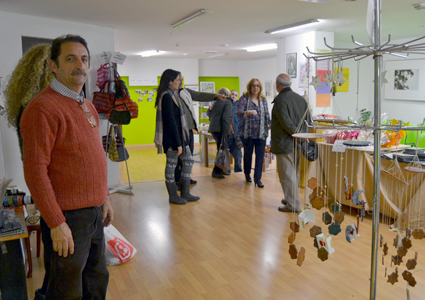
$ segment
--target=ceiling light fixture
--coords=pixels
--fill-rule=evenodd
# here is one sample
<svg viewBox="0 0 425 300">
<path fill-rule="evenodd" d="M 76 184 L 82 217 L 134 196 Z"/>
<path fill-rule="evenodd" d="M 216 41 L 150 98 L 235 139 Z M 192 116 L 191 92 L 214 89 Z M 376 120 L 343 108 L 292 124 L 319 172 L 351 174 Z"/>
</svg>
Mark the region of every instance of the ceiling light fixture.
<svg viewBox="0 0 425 300">
<path fill-rule="evenodd" d="M 209 58 L 218 57 L 228 55 L 228 53 L 219 53 L 221 54 L 216 54 L 208 56 L 206 57 Z"/>
<path fill-rule="evenodd" d="M 153 50 L 148 50 L 150 51 L 145 51 L 140 53 L 141 56 L 143 57 L 147 57 L 163 54 L 164 52 L 165 51 Z"/>
<path fill-rule="evenodd" d="M 415 3 L 417 4 L 413 4 L 414 8 L 418 10 L 425 10 L 425 3 Z"/>
<path fill-rule="evenodd" d="M 311 19 L 304 21 L 288 25 L 265 31 L 266 34 L 274 34 L 279 33 L 285 30 L 301 26 L 306 25 L 317 22 L 319 22 L 319 20 L 317 19 Z"/>
<path fill-rule="evenodd" d="M 262 44 L 264 45 L 259 45 L 247 48 L 246 49 L 247 52 L 253 52 L 262 51 L 266 50 L 277 49 L 277 44 Z"/>
<path fill-rule="evenodd" d="M 173 29 L 174 28 L 178 28 L 187 23 L 205 14 L 206 12 L 206 10 L 204 9 L 200 9 L 194 13 L 184 18 L 179 21 L 178 21 L 171 25 Z"/>
</svg>

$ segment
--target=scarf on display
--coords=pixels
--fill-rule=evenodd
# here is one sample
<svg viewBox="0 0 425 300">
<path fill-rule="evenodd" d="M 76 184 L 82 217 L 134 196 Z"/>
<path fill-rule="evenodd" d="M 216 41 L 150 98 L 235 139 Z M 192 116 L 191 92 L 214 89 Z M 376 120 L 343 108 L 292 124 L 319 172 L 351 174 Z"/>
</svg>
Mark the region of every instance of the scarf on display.
<svg viewBox="0 0 425 300">
<path fill-rule="evenodd" d="M 163 130 L 162 107 L 162 100 L 164 95 L 168 93 L 172 97 L 173 101 L 179 108 L 180 114 L 180 118 L 182 130 L 183 146 L 183 153 L 185 150 L 185 145 L 188 140 L 189 136 L 189 132 L 187 120 L 185 114 L 185 112 L 179 97 L 176 97 L 175 93 L 172 89 L 168 89 L 162 93 L 158 102 L 157 108 L 156 119 L 156 125 L 154 142 L 159 154 L 164 153 L 162 152 L 163 140 Z"/>
<path fill-rule="evenodd" d="M 266 121 L 266 110 L 265 101 L 267 100 L 261 100 L 263 99 L 259 98 L 260 118 L 260 126 L 259 139 L 261 139 L 266 140 L 268 135 L 268 131 L 267 127 L 268 125 Z M 244 137 L 245 139 L 250 138 L 252 138 L 252 136 L 251 117 L 247 116 L 245 120 L 244 133 Z M 247 107 L 246 111 L 249 110 L 252 104 L 252 100 L 249 96 L 247 102 Z"/>
</svg>

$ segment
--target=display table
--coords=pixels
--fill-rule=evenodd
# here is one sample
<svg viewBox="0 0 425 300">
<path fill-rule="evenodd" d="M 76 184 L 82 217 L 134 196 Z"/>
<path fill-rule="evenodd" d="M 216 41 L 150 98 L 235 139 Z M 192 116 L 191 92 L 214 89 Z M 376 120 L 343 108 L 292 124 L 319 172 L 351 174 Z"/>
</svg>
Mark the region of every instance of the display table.
<svg viewBox="0 0 425 300">
<path fill-rule="evenodd" d="M 336 152 L 332 152 L 333 145 L 322 142 L 318 142 L 319 158 L 316 164 L 316 168 L 310 168 L 308 178 L 316 177 L 319 183 L 326 191 L 327 196 L 331 201 L 336 200 L 343 204 L 358 208 L 360 207 L 354 205 L 351 200 L 346 200 L 346 196 L 344 190 L 344 177 L 346 176 L 348 180 L 348 184 L 354 184 L 354 190 L 364 190 L 365 192 L 359 195 L 359 200 L 365 201 L 367 205 L 367 209 L 373 208 L 373 176 L 374 166 L 373 147 L 348 147 L 344 153 Z M 407 210 L 412 210 L 411 203 L 421 203 L 421 195 L 420 191 L 424 188 L 423 197 L 425 197 L 425 186 L 421 185 L 424 180 L 424 174 L 409 172 L 403 169 L 407 164 L 399 163 L 400 168 L 396 168 L 396 163 L 386 159 L 381 159 L 380 212 L 386 216 L 397 220 Z M 410 146 L 401 145 L 400 146 L 388 148 L 381 148 L 381 152 L 400 150 Z M 312 192 L 308 190 L 308 195 Z"/>
<path fill-rule="evenodd" d="M 202 161 L 204 162 L 206 167 L 209 167 L 209 156 L 208 141 L 209 139 L 213 139 L 215 141 L 211 133 L 207 132 L 200 132 L 199 134 L 201 137 L 201 163 Z"/>
</svg>

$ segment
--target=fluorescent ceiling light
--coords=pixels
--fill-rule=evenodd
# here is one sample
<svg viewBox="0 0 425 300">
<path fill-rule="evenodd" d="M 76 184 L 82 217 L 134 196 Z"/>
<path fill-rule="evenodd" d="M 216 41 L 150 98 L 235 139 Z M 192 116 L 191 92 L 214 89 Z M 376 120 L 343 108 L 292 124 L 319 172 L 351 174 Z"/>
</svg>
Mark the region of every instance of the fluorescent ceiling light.
<svg viewBox="0 0 425 300">
<path fill-rule="evenodd" d="M 285 30 L 300 26 L 307 25 L 312 23 L 319 22 L 319 20 L 317 19 L 310 19 L 305 21 L 304 21 L 288 25 L 265 31 L 265 33 L 270 34 L 274 34 L 279 33 Z"/>
<path fill-rule="evenodd" d="M 174 28 L 178 28 L 187 23 L 205 14 L 206 12 L 206 10 L 204 9 L 200 9 L 194 13 L 184 18 L 179 21 L 178 21 L 171 25 L 173 29 Z"/>
<path fill-rule="evenodd" d="M 219 54 L 216 54 L 207 56 L 207 58 L 219 57 L 220 56 L 228 55 L 228 53 L 223 53 Z"/>
<path fill-rule="evenodd" d="M 144 57 L 148 57 L 162 54 L 165 52 L 163 51 L 155 50 L 151 50 L 149 51 L 145 51 L 140 53 L 141 56 Z"/>
<path fill-rule="evenodd" d="M 262 45 L 255 46 L 247 48 L 246 47 L 247 52 L 253 52 L 266 50 L 277 49 L 277 44 L 264 44 Z"/>
<path fill-rule="evenodd" d="M 414 8 L 418 10 L 425 10 L 425 3 L 415 3 L 417 4 L 413 4 Z"/>
</svg>

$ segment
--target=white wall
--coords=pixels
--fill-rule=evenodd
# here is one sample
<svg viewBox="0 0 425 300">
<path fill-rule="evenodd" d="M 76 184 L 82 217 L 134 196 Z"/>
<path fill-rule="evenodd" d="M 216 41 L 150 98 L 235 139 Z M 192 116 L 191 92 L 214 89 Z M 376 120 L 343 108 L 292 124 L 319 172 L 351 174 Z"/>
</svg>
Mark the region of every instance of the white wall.
<svg viewBox="0 0 425 300">
<path fill-rule="evenodd" d="M 166 59 L 158 57 L 151 57 L 143 58 L 140 56 L 128 56 L 123 65 L 118 65 L 118 70 L 121 76 L 129 76 L 130 78 L 135 77 L 143 78 L 145 77 L 160 76 L 167 69 L 173 69 L 181 72 L 184 78 L 185 84 L 198 84 L 198 59 Z"/>
<path fill-rule="evenodd" d="M 205 59 L 199 61 L 199 76 L 212 77 L 239 77 L 238 66 L 238 61 L 226 60 L 210 60 Z"/>
<path fill-rule="evenodd" d="M 335 97 L 335 104 L 341 113 L 335 112 L 343 118 L 352 117 L 356 119 L 360 118 L 358 111 L 365 108 L 373 113 L 374 105 L 374 60 L 371 56 L 357 62 L 353 60 L 348 60 L 344 62 L 344 68 L 350 68 L 350 80 L 348 93 L 337 93 Z M 388 117 L 392 119 L 394 118 L 403 120 L 405 122 L 410 121 L 411 124 L 417 124 L 422 123 L 425 116 L 425 101 L 386 100 L 385 100 L 384 86 L 382 86 L 381 113 L 387 113 Z M 385 61 L 392 60 L 404 60 L 401 58 L 388 55 L 384 55 L 383 71 L 385 71 Z M 351 43 L 337 43 L 336 47 L 352 48 L 356 46 Z M 425 57 L 410 55 L 406 61 L 410 59 L 425 59 Z M 395 40 L 390 42 L 396 44 L 406 42 L 409 40 Z"/>
<path fill-rule="evenodd" d="M 89 79 L 88 83 L 89 91 L 87 97 L 91 98 L 90 91 L 94 91 L 96 80 L 96 71 L 100 65 L 96 60 L 95 56 L 103 51 L 114 51 L 114 33 L 112 29 L 89 25 L 50 19 L 10 13 L 0 11 L 0 39 L 3 43 L 0 43 L 0 77 L 5 78 L 12 73 L 22 55 L 22 49 L 21 36 L 39 37 L 53 39 L 61 35 L 70 33 L 80 35 L 86 39 L 91 53 L 91 67 L 89 71 Z M 24 190 L 28 191 L 23 174 L 23 170 L 16 131 L 8 126 L 5 118 L 0 118 L 1 142 L 4 154 L 5 172 L 5 176 L 9 178 L 13 178 L 13 184 Z M 108 184 L 111 186 L 119 183 L 119 165 L 108 160 Z M 106 134 L 107 123 L 102 121 L 100 125 L 102 134 Z M 4 100 L 2 97 L 0 100 L 3 105 Z"/>
</svg>

